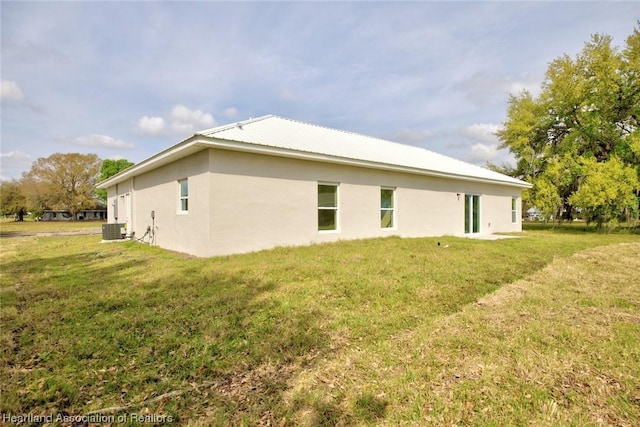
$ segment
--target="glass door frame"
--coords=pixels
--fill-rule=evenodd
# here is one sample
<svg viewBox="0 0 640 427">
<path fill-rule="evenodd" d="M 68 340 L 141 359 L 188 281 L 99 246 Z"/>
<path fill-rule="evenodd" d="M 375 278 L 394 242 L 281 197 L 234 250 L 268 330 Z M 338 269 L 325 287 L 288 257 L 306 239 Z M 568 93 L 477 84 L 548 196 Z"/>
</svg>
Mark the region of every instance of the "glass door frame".
<svg viewBox="0 0 640 427">
<path fill-rule="evenodd" d="M 465 194 L 464 219 L 464 234 L 479 234 L 481 230 L 480 226 L 481 222 L 480 218 L 481 214 L 481 195 L 472 193 L 468 194 Z"/>
</svg>

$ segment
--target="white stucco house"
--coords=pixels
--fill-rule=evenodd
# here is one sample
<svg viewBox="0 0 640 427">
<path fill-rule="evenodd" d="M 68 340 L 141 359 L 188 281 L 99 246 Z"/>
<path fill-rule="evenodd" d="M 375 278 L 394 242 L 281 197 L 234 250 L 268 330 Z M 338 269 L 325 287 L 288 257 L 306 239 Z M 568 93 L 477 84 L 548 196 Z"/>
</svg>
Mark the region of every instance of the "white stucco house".
<svg viewBox="0 0 640 427">
<path fill-rule="evenodd" d="M 423 149 L 363 135 L 270 115 L 199 132 L 102 182 L 98 187 L 108 190 L 108 222 L 126 224 L 127 233 L 140 238 L 149 230 L 153 230 L 153 243 L 165 248 L 204 257 L 249 252 L 281 246 L 305 245 L 346 239 L 367 238 L 395 235 L 405 237 L 484 234 L 521 231 L 521 190 L 531 186 L 523 181 Z"/>
</svg>

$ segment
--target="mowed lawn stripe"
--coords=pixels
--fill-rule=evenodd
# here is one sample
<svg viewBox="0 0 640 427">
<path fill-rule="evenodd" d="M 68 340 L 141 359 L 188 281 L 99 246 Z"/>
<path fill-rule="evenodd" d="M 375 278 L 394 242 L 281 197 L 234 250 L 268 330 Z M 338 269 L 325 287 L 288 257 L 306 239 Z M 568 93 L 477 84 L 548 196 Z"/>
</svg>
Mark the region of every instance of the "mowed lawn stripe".
<svg viewBox="0 0 640 427">
<path fill-rule="evenodd" d="M 331 388 L 318 378 L 340 378 L 347 385 L 341 393 L 352 398 L 351 406 L 358 406 L 359 399 L 366 395 L 368 409 L 384 407 L 384 417 L 376 420 L 380 424 L 392 425 L 423 422 L 432 425 L 482 425 L 509 426 L 532 425 L 640 425 L 640 281 L 640 243 L 624 243 L 580 251 L 571 257 L 556 260 L 539 272 L 507 285 L 454 313 L 389 340 L 376 352 L 349 351 L 314 372 L 305 372 L 305 380 L 295 393 L 310 393 L 316 396 L 331 396 Z M 350 366 L 348 374 L 340 373 L 340 366 Z"/>
</svg>

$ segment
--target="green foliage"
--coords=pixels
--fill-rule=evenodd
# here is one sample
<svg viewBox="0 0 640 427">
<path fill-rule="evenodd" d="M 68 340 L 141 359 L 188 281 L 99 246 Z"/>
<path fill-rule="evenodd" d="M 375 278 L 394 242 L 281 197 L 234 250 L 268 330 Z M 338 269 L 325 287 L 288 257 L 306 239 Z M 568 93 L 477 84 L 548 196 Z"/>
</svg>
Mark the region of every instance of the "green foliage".
<svg viewBox="0 0 640 427">
<path fill-rule="evenodd" d="M 99 181 L 103 181 L 132 166 L 134 163 L 129 161 L 125 159 L 104 159 L 100 167 L 100 176 Z M 102 189 L 96 189 L 96 195 L 102 203 L 106 203 L 107 195 L 106 190 Z"/>
<path fill-rule="evenodd" d="M 67 210 L 74 216 L 80 210 L 95 207 L 94 191 L 99 169 L 100 161 L 96 154 L 64 153 L 56 153 L 48 157 L 39 159 L 34 162 L 30 171 L 24 174 L 21 181 L 25 192 L 29 199 L 30 206 L 36 209 L 44 208 Z"/>
<path fill-rule="evenodd" d="M 19 181 L 14 179 L 0 183 L 0 213 L 5 214 L 16 214 L 21 208 L 24 209 L 27 201 L 25 196 L 22 191 L 21 186 Z"/>
<path fill-rule="evenodd" d="M 533 205 L 537 207 L 544 217 L 546 222 L 550 218 L 555 217 L 560 210 L 562 205 L 562 200 L 557 190 L 557 187 L 551 183 L 548 179 L 542 178 L 535 181 L 532 201 Z"/>
<path fill-rule="evenodd" d="M 100 169 L 100 179 L 101 181 L 106 179 L 135 164 L 125 159 L 116 159 L 118 160 L 110 159 L 106 159 L 102 161 Z"/>
<path fill-rule="evenodd" d="M 600 225 L 638 212 L 631 199 L 638 193 L 637 179 L 640 173 L 640 32 L 635 28 L 623 51 L 611 46 L 612 37 L 595 34 L 575 58 L 565 55 L 550 62 L 539 96 L 534 97 L 527 91 L 511 98 L 508 109 L 508 120 L 497 134 L 504 147 L 509 148 L 518 161 L 517 168 L 511 175 L 521 177 L 534 184 L 531 197 L 534 203 L 543 203 L 545 207 L 537 206 L 539 210 L 551 209 L 557 200 L 551 186 L 555 186 L 561 212 L 570 220 L 578 207 L 589 213 Z M 627 171 L 621 174 L 619 163 L 635 170 L 636 179 Z M 615 188 L 604 191 L 603 186 L 595 183 L 605 181 Z M 614 163 L 596 170 L 595 164 L 610 162 L 615 157 Z"/>
<path fill-rule="evenodd" d="M 620 212 L 630 212 L 639 204 L 634 191 L 640 188 L 640 183 L 634 169 L 626 165 L 615 157 L 605 162 L 597 162 L 592 158 L 582 159 L 584 179 L 579 189 L 569 199 L 570 203 L 585 210 L 589 219 L 593 218 L 597 221 L 599 229 L 603 223 L 608 223 L 617 219 Z"/>
<path fill-rule="evenodd" d="M 535 101 L 529 92 L 525 91 L 518 97 L 512 96 L 509 102 L 508 115 L 510 122 L 496 133 L 504 146 L 509 148 L 518 160 L 516 173 L 524 177 L 536 177 L 541 169 L 542 165 L 540 154 L 546 141 L 546 135 L 543 131 L 543 127 L 540 121 L 544 113 L 540 104 Z"/>
</svg>

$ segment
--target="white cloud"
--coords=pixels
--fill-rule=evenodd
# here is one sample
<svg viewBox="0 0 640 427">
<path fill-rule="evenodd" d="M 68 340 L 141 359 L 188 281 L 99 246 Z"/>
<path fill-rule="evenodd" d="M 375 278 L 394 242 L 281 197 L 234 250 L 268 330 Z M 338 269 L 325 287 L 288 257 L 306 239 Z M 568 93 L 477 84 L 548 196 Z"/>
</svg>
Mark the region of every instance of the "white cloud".
<svg viewBox="0 0 640 427">
<path fill-rule="evenodd" d="M 202 112 L 201 110 L 191 110 L 183 105 L 177 105 L 172 109 L 171 116 L 171 125 L 173 130 L 179 133 L 187 134 L 192 134 L 197 131 L 213 127 L 217 125 L 216 121 L 211 114 Z"/>
<path fill-rule="evenodd" d="M 213 116 L 200 110 L 192 110 L 185 106 L 180 104 L 173 107 L 168 117 L 152 116 L 143 116 L 137 120 L 136 129 L 139 134 L 154 136 L 160 136 L 167 135 L 172 132 L 182 135 L 186 135 L 193 134 L 198 131 L 211 128 L 217 126 L 217 123 Z M 230 117 L 237 115 L 238 111 L 234 108 L 228 108 L 222 112 L 225 116 Z"/>
<path fill-rule="evenodd" d="M 475 141 L 478 141 L 484 144 L 498 145 L 498 140 L 495 134 L 499 129 L 501 125 L 486 123 L 480 123 L 471 125 L 462 130 L 462 134 L 467 137 Z"/>
<path fill-rule="evenodd" d="M 5 153 L 0 152 L 0 171 L 1 175 L 0 180 L 7 180 L 12 177 L 19 176 L 21 172 L 29 169 L 32 163 L 32 157 L 30 154 L 15 150 L 14 151 L 4 152 Z"/>
<path fill-rule="evenodd" d="M 113 149 L 132 148 L 134 144 L 118 140 L 106 135 L 93 134 L 88 136 L 80 136 L 73 139 L 72 142 L 77 145 L 89 147 L 105 148 L 109 149 Z"/>
<path fill-rule="evenodd" d="M 539 95 L 541 91 L 544 78 L 544 74 L 539 74 L 527 72 L 522 74 L 517 78 L 505 78 L 501 81 L 499 86 L 501 90 L 513 96 L 520 95 L 523 91 L 527 91 L 534 97 Z"/>
<path fill-rule="evenodd" d="M 29 159 L 32 157 L 29 154 L 18 151 L 11 151 L 4 153 L 0 153 L 0 159 L 18 160 L 22 160 Z"/>
<path fill-rule="evenodd" d="M 22 91 L 16 82 L 11 80 L 0 80 L 0 99 L 7 100 L 21 101 L 24 99 L 24 95 Z"/>
<path fill-rule="evenodd" d="M 497 124 L 487 123 L 477 123 L 466 127 L 459 133 L 470 141 L 470 148 L 465 160 L 471 163 L 482 165 L 491 162 L 499 165 L 504 164 L 515 165 L 515 161 L 513 155 L 506 149 L 499 149 L 500 142 L 495 134 L 501 126 Z"/>
<path fill-rule="evenodd" d="M 497 145 L 489 145 L 481 143 L 477 143 L 472 145 L 470 154 L 469 159 L 472 163 L 485 163 L 494 160 L 498 155 Z"/>
<path fill-rule="evenodd" d="M 145 135 L 159 135 L 163 133 L 165 129 L 166 125 L 165 120 L 161 117 L 155 117 L 143 116 L 138 120 L 136 130 Z"/>
<path fill-rule="evenodd" d="M 506 149 L 499 149 L 497 145 L 477 143 L 473 145 L 472 144 L 470 152 L 466 160 L 471 163 L 472 163 L 484 166 L 488 162 L 498 165 L 507 165 L 513 167 L 515 167 L 517 163 L 514 156 Z"/>
<path fill-rule="evenodd" d="M 224 116 L 228 118 L 234 118 L 238 116 L 240 114 L 239 113 L 238 109 L 234 107 L 231 107 L 226 109 L 222 111 L 223 116 Z"/>
</svg>

